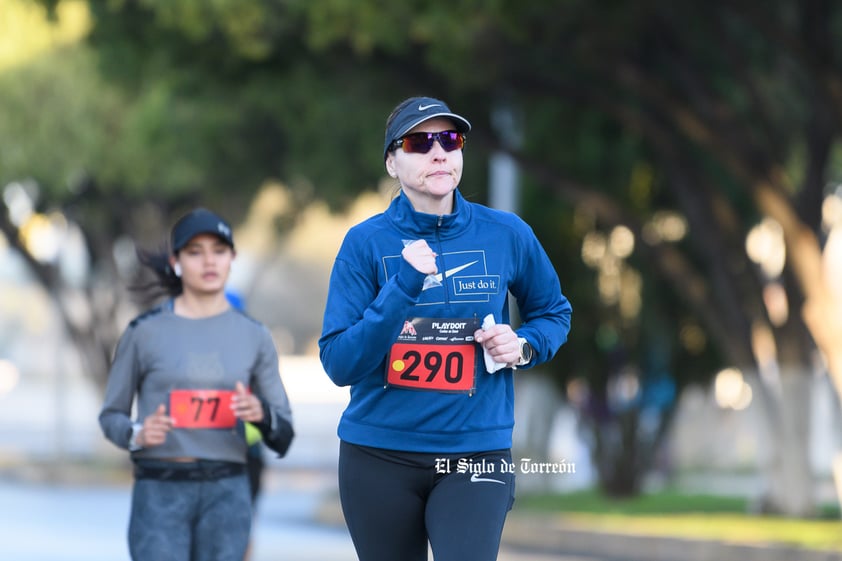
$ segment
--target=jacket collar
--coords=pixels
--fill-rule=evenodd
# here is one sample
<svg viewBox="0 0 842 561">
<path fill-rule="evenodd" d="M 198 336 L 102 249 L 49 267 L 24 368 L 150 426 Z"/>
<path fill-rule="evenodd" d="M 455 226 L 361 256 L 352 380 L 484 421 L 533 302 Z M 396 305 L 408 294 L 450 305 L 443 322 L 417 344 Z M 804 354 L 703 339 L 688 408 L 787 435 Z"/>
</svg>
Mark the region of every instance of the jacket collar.
<svg viewBox="0 0 842 561">
<path fill-rule="evenodd" d="M 470 207 L 457 188 L 454 192 L 454 207 L 452 213 L 443 215 L 429 214 L 415 211 L 410 201 L 402 191 L 391 203 L 385 214 L 396 228 L 403 233 L 417 237 L 428 236 L 437 232 L 440 239 L 448 239 L 456 236 L 465 230 L 469 224 L 471 211 Z"/>
</svg>

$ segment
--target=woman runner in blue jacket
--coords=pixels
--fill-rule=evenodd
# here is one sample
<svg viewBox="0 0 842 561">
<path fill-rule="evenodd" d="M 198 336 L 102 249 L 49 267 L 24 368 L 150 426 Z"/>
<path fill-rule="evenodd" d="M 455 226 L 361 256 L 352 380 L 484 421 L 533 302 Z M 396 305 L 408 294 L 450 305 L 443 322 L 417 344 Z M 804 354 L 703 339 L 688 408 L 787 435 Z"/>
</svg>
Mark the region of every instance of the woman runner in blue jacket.
<svg viewBox="0 0 842 561">
<path fill-rule="evenodd" d="M 566 340 L 570 327 L 571 305 L 562 293 L 556 271 L 530 227 L 517 216 L 467 201 L 457 189 L 462 175 L 464 142 L 471 124 L 436 98 L 412 97 L 397 106 L 387 120 L 384 147 L 385 170 L 400 184 L 400 193 L 385 211 L 349 229 L 333 265 L 319 348 L 324 369 L 337 385 L 351 387 L 350 402 L 340 420 L 339 488 L 344 515 L 360 561 L 426 561 L 429 542 L 436 561 L 490 561 L 496 559 L 503 525 L 514 498 L 514 475 L 511 452 L 514 411 L 513 377 L 515 369 L 528 369 L 549 360 Z M 509 293 L 516 299 L 522 323 L 516 332 L 509 324 Z"/>
</svg>

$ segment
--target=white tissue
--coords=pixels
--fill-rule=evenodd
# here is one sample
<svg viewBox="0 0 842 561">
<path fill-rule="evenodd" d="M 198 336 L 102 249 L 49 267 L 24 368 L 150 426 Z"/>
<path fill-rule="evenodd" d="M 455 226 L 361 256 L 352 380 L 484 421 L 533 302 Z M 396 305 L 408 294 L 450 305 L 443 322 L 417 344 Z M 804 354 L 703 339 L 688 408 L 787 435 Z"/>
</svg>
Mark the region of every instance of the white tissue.
<svg viewBox="0 0 842 561">
<path fill-rule="evenodd" d="M 486 349 L 483 347 L 484 360 L 486 369 L 489 373 L 493 373 L 499 370 L 507 367 L 507 363 L 501 363 L 495 362 Z M 483 320 L 481 327 L 484 331 L 495 325 L 496 323 L 492 314 L 488 314 Z"/>
</svg>

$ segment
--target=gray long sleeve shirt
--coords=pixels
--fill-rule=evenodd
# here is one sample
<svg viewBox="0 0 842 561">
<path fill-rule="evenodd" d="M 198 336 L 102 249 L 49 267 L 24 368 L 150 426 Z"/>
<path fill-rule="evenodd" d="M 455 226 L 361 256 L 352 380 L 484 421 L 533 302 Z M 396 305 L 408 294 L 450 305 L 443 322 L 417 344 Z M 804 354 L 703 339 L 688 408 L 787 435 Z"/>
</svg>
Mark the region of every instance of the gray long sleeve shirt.
<svg viewBox="0 0 842 561">
<path fill-rule="evenodd" d="M 265 326 L 234 309 L 207 318 L 193 319 L 175 315 L 171 300 L 132 320 L 119 342 L 110 371 L 99 422 L 106 437 L 120 448 L 128 449 L 134 423 L 140 423 L 163 403 L 170 415 L 170 395 L 173 390 L 234 390 L 236 383 L 241 382 L 263 402 L 265 420 L 257 425 L 263 434 L 265 443 L 283 455 L 293 435 L 290 405 L 279 372 L 278 357 L 270 333 Z M 172 428 L 164 444 L 132 451 L 132 458 L 158 459 L 184 457 L 245 463 L 247 447 L 242 422 L 238 421 L 231 428 Z M 132 407 L 136 399 L 136 417 L 132 419 Z"/>
</svg>

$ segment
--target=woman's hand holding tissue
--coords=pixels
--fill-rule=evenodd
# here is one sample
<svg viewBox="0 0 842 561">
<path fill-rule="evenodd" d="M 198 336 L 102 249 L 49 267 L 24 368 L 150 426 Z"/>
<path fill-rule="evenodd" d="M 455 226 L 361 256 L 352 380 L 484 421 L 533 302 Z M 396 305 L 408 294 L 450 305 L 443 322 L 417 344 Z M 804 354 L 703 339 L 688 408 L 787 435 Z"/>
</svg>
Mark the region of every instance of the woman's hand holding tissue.
<svg viewBox="0 0 842 561">
<path fill-rule="evenodd" d="M 520 360 L 520 343 L 517 335 L 508 324 L 496 324 L 492 315 L 490 314 L 484 318 L 481 329 L 477 330 L 474 335 L 476 341 L 482 345 L 486 369 L 489 373 L 493 373 L 503 368 L 511 367 Z"/>
</svg>

